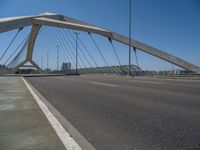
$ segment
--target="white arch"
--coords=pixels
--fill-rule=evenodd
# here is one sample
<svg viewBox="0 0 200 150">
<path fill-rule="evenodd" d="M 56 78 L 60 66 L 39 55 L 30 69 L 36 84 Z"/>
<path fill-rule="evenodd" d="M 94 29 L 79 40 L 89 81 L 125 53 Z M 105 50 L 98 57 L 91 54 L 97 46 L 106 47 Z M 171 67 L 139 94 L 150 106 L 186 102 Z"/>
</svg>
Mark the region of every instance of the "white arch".
<svg viewBox="0 0 200 150">
<path fill-rule="evenodd" d="M 16 17 L 10 18 L 0 19 L 0 32 L 3 32 L 19 28 L 26 26 L 32 25 L 31 35 L 30 36 L 28 45 L 27 58 L 26 56 L 27 61 L 32 61 L 32 57 L 33 49 L 38 32 L 41 26 L 44 25 L 52 26 L 70 29 L 74 29 L 98 34 L 117 41 L 127 45 L 129 44 L 129 38 L 125 36 L 110 31 L 102 28 L 97 27 L 88 23 L 75 19 L 63 16 L 64 15 L 60 15 L 49 13 L 43 13 L 43 14 L 35 16 Z M 182 59 L 165 52 L 138 41 L 132 39 L 131 42 L 131 46 L 136 48 L 142 51 L 150 54 L 166 61 L 186 69 L 200 74 L 200 68 L 197 66 Z"/>
</svg>

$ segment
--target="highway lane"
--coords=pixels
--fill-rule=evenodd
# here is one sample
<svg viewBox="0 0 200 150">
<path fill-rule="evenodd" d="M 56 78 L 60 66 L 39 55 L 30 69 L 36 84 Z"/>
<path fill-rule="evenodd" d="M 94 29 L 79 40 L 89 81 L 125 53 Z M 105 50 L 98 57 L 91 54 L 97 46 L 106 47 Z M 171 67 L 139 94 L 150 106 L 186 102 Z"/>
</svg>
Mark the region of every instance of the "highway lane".
<svg viewBox="0 0 200 150">
<path fill-rule="evenodd" d="M 31 77 L 25 78 L 65 117 L 94 147 L 99 150 L 154 150 L 178 150 L 196 150 L 200 149 L 200 81 L 185 81 L 163 80 L 135 80 L 127 78 L 123 78 L 102 76 L 79 76 L 75 77 L 61 76 L 59 77 Z"/>
</svg>

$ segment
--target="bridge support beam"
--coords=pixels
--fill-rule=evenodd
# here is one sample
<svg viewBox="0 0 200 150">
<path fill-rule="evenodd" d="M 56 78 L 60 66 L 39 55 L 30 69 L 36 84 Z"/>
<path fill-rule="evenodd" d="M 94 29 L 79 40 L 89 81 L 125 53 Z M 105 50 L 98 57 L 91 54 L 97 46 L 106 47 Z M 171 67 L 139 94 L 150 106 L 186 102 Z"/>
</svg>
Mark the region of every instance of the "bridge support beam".
<svg viewBox="0 0 200 150">
<path fill-rule="evenodd" d="M 200 69 L 199 67 L 192 64 L 182 59 L 165 52 L 155 48 L 148 45 L 132 39 L 131 42 L 131 46 L 140 50 L 144 52 L 159 58 L 168 62 L 176 65 L 187 70 L 189 70 L 198 73 L 198 70 L 200 73 Z M 119 34 L 115 33 L 113 33 L 112 39 L 125 44 L 128 45 L 129 45 L 129 38 Z"/>
<path fill-rule="evenodd" d="M 28 45 L 26 57 L 25 61 L 22 62 L 14 68 L 14 71 L 16 71 L 25 64 L 29 62 L 30 63 L 40 72 L 42 72 L 42 69 L 34 62 L 32 58 L 33 56 L 33 51 L 36 39 L 38 34 L 41 27 L 41 25 L 35 24 L 33 24 L 32 27 L 30 35 L 28 39 Z"/>
<path fill-rule="evenodd" d="M 37 36 L 41 27 L 41 25 L 35 24 L 33 24 L 32 27 L 31 32 L 29 37 L 28 46 L 26 58 L 27 61 L 32 61 L 32 56 L 35 43 Z"/>
<path fill-rule="evenodd" d="M 38 70 L 37 71 L 41 73 L 42 71 L 42 69 L 33 61 L 29 61 L 25 60 L 22 62 L 14 68 L 13 69 L 14 73 L 15 72 L 21 68 L 19 67 L 23 67 L 23 65 L 25 65 L 27 63 L 31 63 L 33 67 L 34 67 Z"/>
<path fill-rule="evenodd" d="M 71 29 L 79 30 L 91 33 L 95 33 L 106 37 L 117 41 L 126 45 L 129 45 L 129 38 L 125 36 L 106 30 L 89 24 L 75 21 L 71 19 L 66 19 L 69 21 L 64 21 L 46 18 L 36 18 L 34 21 L 35 23 L 43 25 L 47 25 L 64 28 Z M 131 39 L 131 46 L 137 48 L 137 49 L 154 56 L 164 60 L 168 62 L 176 65 L 187 70 L 194 71 L 192 72 L 198 73 L 200 69 L 199 67 L 182 59 L 165 52 L 148 45 L 138 41 Z"/>
</svg>

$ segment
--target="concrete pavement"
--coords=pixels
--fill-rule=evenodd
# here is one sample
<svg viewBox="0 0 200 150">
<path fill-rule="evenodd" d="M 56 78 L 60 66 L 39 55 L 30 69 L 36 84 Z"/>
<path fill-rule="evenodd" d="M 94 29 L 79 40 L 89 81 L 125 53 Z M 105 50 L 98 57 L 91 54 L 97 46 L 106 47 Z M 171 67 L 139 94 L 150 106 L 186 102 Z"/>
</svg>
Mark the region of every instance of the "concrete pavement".
<svg viewBox="0 0 200 150">
<path fill-rule="evenodd" d="M 26 78 L 66 119 L 98 150 L 131 150 L 135 149 L 144 150 L 196 150 L 200 149 L 200 93 L 200 82 L 198 81 L 155 80 L 136 80 L 128 78 L 127 79 L 107 77 L 105 76 L 82 76 L 78 77 L 48 77 Z"/>
<path fill-rule="evenodd" d="M 23 82 L 20 77 L 0 77 L 0 150 L 53 150 L 57 149 L 61 150 L 65 150 L 64 146 L 53 129 L 36 102 L 33 98 Z"/>
</svg>

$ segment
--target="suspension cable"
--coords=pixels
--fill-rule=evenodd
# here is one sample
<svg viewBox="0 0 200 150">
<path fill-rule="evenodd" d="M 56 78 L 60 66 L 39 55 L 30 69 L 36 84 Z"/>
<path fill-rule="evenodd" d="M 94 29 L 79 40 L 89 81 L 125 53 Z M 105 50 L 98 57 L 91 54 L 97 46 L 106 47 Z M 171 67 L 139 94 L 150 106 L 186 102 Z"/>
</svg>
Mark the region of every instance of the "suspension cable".
<svg viewBox="0 0 200 150">
<path fill-rule="evenodd" d="M 91 55 L 86 47 L 81 39 L 78 37 L 79 40 L 81 44 L 86 51 L 89 56 L 92 60 L 93 62 L 96 66 L 97 68 L 98 66 L 95 60 L 92 55 Z"/>
<path fill-rule="evenodd" d="M 52 30 L 54 34 L 54 36 L 57 42 L 61 44 L 61 42 L 59 41 L 61 41 L 59 37 L 57 35 L 53 27 L 53 30 Z M 63 55 L 67 55 L 63 52 L 63 47 L 62 44 L 60 50 L 62 54 L 61 56 L 62 56 L 64 61 L 67 62 L 67 60 L 65 56 Z M 60 48 L 60 45 L 59 46 Z"/>
<path fill-rule="evenodd" d="M 133 48 L 135 55 L 137 67 L 139 68 L 138 58 L 137 55 L 136 48 L 134 46 Z"/>
<path fill-rule="evenodd" d="M 40 34 L 41 40 L 42 48 L 44 48 L 44 45 L 47 44 L 48 41 L 48 46 L 51 48 L 49 48 L 52 53 L 52 45 L 51 44 L 53 43 L 49 42 L 49 38 L 46 38 L 46 34 L 45 36 L 46 32 L 46 30 L 44 30 L 43 34 Z M 54 58 L 52 60 L 56 59 L 55 58 L 55 57 L 52 57 L 54 56 L 56 55 L 54 55 L 51 57 Z M 48 40 L 47 41 L 47 39 L 48 39 Z"/>
<path fill-rule="evenodd" d="M 63 37 L 65 39 L 63 35 L 60 30 L 56 30 L 56 31 L 60 39 L 61 39 L 62 44 L 64 45 L 64 48 L 65 48 L 72 62 L 72 61 L 75 67 L 75 63 L 74 60 L 72 58 L 71 54 L 69 53 L 68 49 L 70 49 L 70 52 L 72 53 L 72 55 L 74 54 L 72 53 L 71 48 L 69 46 L 68 43 L 63 40 Z M 65 43 L 67 44 L 67 47 L 66 47 Z M 81 65 L 78 63 L 79 66 Z M 59 33 L 61 33 L 60 35 Z M 58 33 L 58 32 L 60 32 Z M 68 48 L 67 47 L 68 47 Z"/>
<path fill-rule="evenodd" d="M 29 36 L 30 35 L 26 36 L 23 40 L 13 52 L 8 58 L 5 62 L 4 65 L 8 64 L 7 63 L 11 58 L 17 51 L 25 42 L 28 38 Z"/>
<path fill-rule="evenodd" d="M 49 41 L 49 39 L 51 39 L 46 37 L 46 32 L 48 31 L 44 30 L 43 34 L 39 34 L 41 35 L 42 46 L 43 45 L 42 47 L 44 47 L 44 45 L 48 42 L 48 44 L 50 48 L 50 53 L 53 53 L 52 49 L 53 47 L 52 42 Z M 49 61 L 54 63 L 55 61 L 53 60 L 56 60 L 55 55 L 52 56 L 53 55 L 50 55 L 51 57 L 51 61 Z M 47 41 L 46 43 L 46 39 L 48 39 Z M 45 29 L 47 28 L 42 28 Z M 53 65 L 52 67 L 54 67 Z M 44 44 L 44 43 L 45 43 L 45 44 Z"/>
<path fill-rule="evenodd" d="M 72 62 L 73 62 L 74 66 L 76 66 L 75 62 L 73 58 L 74 56 L 75 58 L 75 56 L 72 50 L 71 51 L 71 46 L 70 48 L 69 44 L 64 35 L 62 32 L 63 31 L 57 30 L 61 33 L 59 34 L 64 46 L 67 51 L 68 55 L 69 55 Z M 78 63 L 79 68 L 80 66 L 79 61 Z M 67 46 L 66 47 L 66 45 L 67 45 Z M 69 50 L 69 51 L 68 52 L 68 50 Z"/>
<path fill-rule="evenodd" d="M 25 50 L 26 47 L 28 43 L 28 41 L 29 35 L 28 37 L 24 43 L 21 49 L 14 58 L 11 62 L 9 62 L 8 66 L 11 64 L 19 57 L 23 50 Z"/>
<path fill-rule="evenodd" d="M 95 60 L 92 55 L 91 55 L 83 42 L 78 35 L 78 38 L 81 44 L 89 56 L 91 58 L 93 62 L 96 66 L 97 68 L 98 66 Z M 69 31 L 67 32 L 71 35 L 73 34 Z"/>
<path fill-rule="evenodd" d="M 64 42 L 66 41 L 62 40 L 66 38 L 64 37 L 62 32 L 59 30 L 54 29 L 56 30 L 54 30 L 53 28 L 54 34 L 56 32 L 57 33 L 59 37 L 59 41 L 61 41 L 62 48 L 64 45 L 64 47 L 67 51 L 67 53 L 68 53 L 70 57 L 72 62 L 73 62 L 74 66 L 76 65 L 72 57 L 71 56 L 72 53 L 73 57 L 75 57 L 75 56 L 72 50 L 71 49 L 71 48 L 67 42 L 68 41 Z M 67 48 L 66 47 L 65 42 L 67 45 L 69 50 L 70 50 L 71 54 L 68 52 Z M 81 69 L 81 66 L 78 62 L 78 65 Z M 61 36 L 58 32 L 58 31 L 61 32 Z M 82 62 L 82 63 L 84 66 L 86 65 Z M 79 57 L 80 59 L 80 56 Z"/>
<path fill-rule="evenodd" d="M 28 39 L 30 35 L 29 33 L 22 41 L 18 46 L 8 58 L 5 62 L 4 65 L 6 65 L 9 60 L 10 60 L 20 47 L 25 44 L 25 43 Z M 22 30 L 22 29 L 21 28 L 21 30 Z M 20 49 L 20 51 L 21 51 L 21 50 Z"/>
<path fill-rule="evenodd" d="M 112 39 L 108 38 L 109 42 L 110 42 L 116 57 L 119 64 L 121 67 L 121 63 L 119 57 L 113 44 Z"/>
<path fill-rule="evenodd" d="M 108 39 L 112 46 L 114 52 L 119 64 L 121 70 L 124 74 L 124 70 L 121 64 L 121 62 L 117 53 L 116 48 L 115 48 L 113 43 L 112 40 L 113 39 L 108 38 Z"/>
<path fill-rule="evenodd" d="M 89 65 L 91 69 L 92 65 L 91 64 L 83 52 L 80 46 L 78 44 L 78 48 L 79 48 L 81 53 Z M 74 41 L 75 43 L 76 39 L 74 37 L 71 32 L 68 32 Z M 79 36 L 78 35 L 78 40 L 80 40 Z M 81 40 L 81 42 L 82 42 L 82 41 Z M 87 51 L 87 50 L 86 49 L 86 51 Z"/>
<path fill-rule="evenodd" d="M 88 33 L 94 44 L 102 58 L 107 67 L 108 67 L 108 64 L 105 59 L 100 49 L 97 44 L 97 43 L 93 37 L 92 36 L 90 32 L 88 32 Z"/>
<path fill-rule="evenodd" d="M 74 54 L 70 45 L 66 39 L 64 34 L 65 33 L 59 30 L 59 32 L 60 32 L 63 39 L 64 39 L 64 43 L 66 43 L 70 51 L 73 56 L 74 58 L 75 56 L 75 54 Z M 67 36 L 68 40 L 69 40 L 68 34 Z"/>
<path fill-rule="evenodd" d="M 67 37 L 74 50 L 76 50 L 76 49 L 73 43 L 64 29 L 62 30 L 64 31 L 63 34 L 64 32 Z M 83 56 L 89 65 L 91 66 L 91 65 L 84 54 L 82 53 L 84 52 L 80 51 Z M 81 61 L 84 65 L 85 68 L 87 68 L 85 64 L 79 54 L 78 55 L 78 56 Z"/>
<path fill-rule="evenodd" d="M 5 55 L 12 44 L 21 30 L 24 28 L 22 27 L 23 28 L 19 28 L 17 32 L 14 36 L 13 38 L 4 52 L 0 58 L 0 62 L 2 59 Z"/>
<path fill-rule="evenodd" d="M 60 41 L 59 39 L 60 42 L 61 40 L 61 45 L 65 47 L 63 48 L 66 48 L 67 49 L 65 45 L 65 41 L 64 43 L 63 39 L 57 31 L 56 32 L 58 33 Z M 71 55 L 69 55 L 71 59 L 71 60 L 73 63 L 75 67 L 75 63 L 72 58 Z M 71 50 L 69 46 L 69 48 L 73 56 L 75 57 L 75 56 Z M 78 66 L 81 68 L 80 64 L 78 62 Z M 52 28 L 51 31 L 52 29 L 51 33 L 54 33 Z M 67 50 L 68 54 L 71 54 L 68 52 Z M 50 28 L 49 29 L 50 31 Z"/>
<path fill-rule="evenodd" d="M 63 32 L 59 30 L 62 36 L 65 41 L 64 43 L 66 43 L 69 48 L 71 53 L 72 53 L 72 54 L 75 59 L 75 54 L 74 54 L 72 49 L 71 48 L 71 47 L 66 39 L 64 35 L 65 32 Z M 78 59 L 79 57 L 81 64 L 82 62 L 83 67 L 86 68 L 86 66 L 84 62 L 78 53 Z M 75 46 L 74 48 L 73 44 L 69 38 L 67 34 L 67 38 L 75 51 Z M 79 62 L 78 64 L 81 69 L 81 66 Z M 63 28 L 63 30 L 64 30 L 64 29 Z"/>
<path fill-rule="evenodd" d="M 81 44 L 86 51 L 89 56 L 92 60 L 95 65 L 97 70 L 99 70 L 99 68 L 97 67 L 99 67 L 97 63 L 94 58 L 89 52 L 82 40 L 78 37 L 78 39 L 79 39 Z M 69 31 L 69 33 L 70 33 L 70 32 Z M 100 68 L 100 70 L 101 70 L 101 69 Z"/>
<path fill-rule="evenodd" d="M 57 36 L 50 36 L 54 38 L 54 41 L 52 38 L 52 40 L 54 44 L 54 46 L 56 46 L 55 39 L 57 43 L 57 44 L 61 42 L 59 42 L 60 40 L 59 41 Z M 66 59 L 63 55 L 62 49 L 61 48 L 62 57 L 62 61 L 65 60 L 66 62 Z M 51 35 L 55 35 L 55 32 L 51 31 L 53 30 L 48 29 L 51 33 Z M 50 43 L 52 43 L 51 41 Z"/>
<path fill-rule="evenodd" d="M 99 70 L 103 71 L 99 68 L 99 67 L 97 63 L 94 58 L 90 53 L 83 42 L 78 35 L 78 39 L 79 39 L 81 44 L 86 51 L 89 56 L 92 60 L 95 65 L 96 65 L 96 69 Z M 75 41 L 75 39 L 70 31 L 71 30 L 67 30 L 68 32 L 74 39 Z M 73 30 L 72 30 L 73 32 L 75 31 Z M 80 47 L 79 46 L 79 48 L 80 48 Z"/>
</svg>

